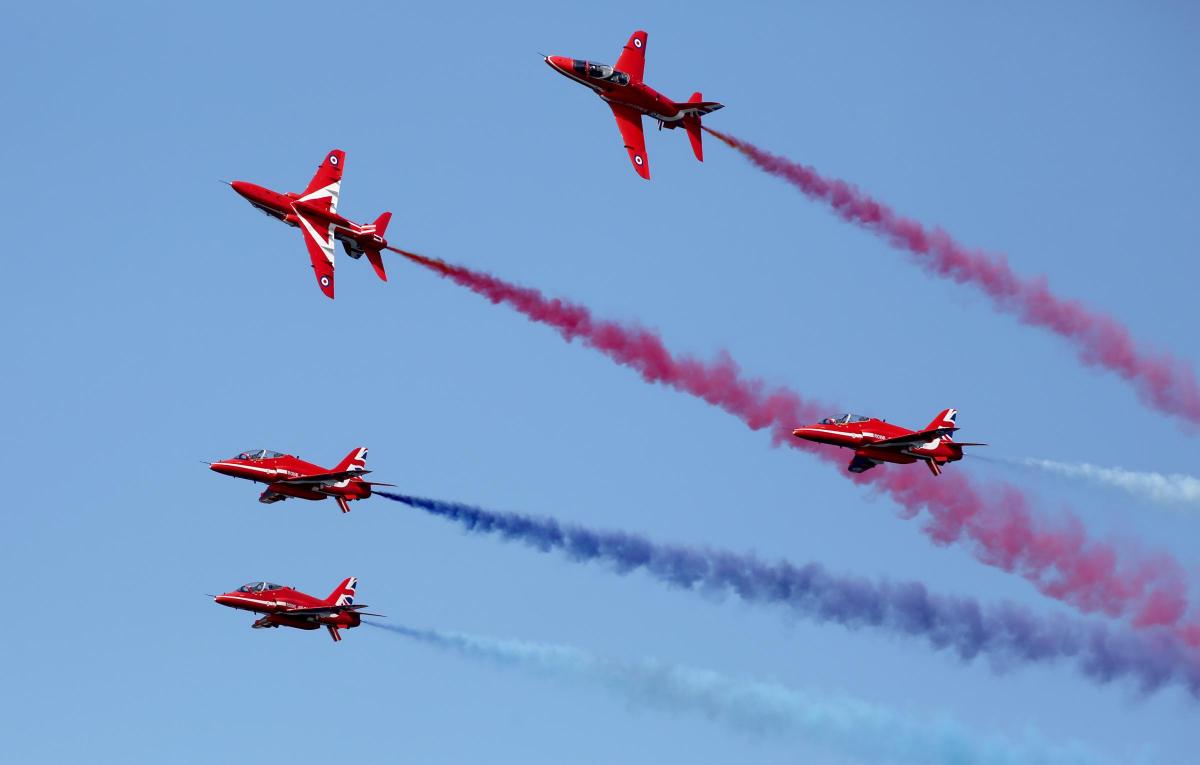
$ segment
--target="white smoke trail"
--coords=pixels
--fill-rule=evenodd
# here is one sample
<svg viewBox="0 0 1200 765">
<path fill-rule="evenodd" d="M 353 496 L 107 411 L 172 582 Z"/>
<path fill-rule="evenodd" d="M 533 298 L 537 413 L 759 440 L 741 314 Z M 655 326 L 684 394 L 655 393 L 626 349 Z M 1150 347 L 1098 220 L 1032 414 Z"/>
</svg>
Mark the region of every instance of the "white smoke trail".
<svg viewBox="0 0 1200 765">
<path fill-rule="evenodd" d="M 1002 459 L 1003 462 L 1035 468 L 1067 477 L 1083 479 L 1120 489 L 1134 496 L 1153 500 L 1162 504 L 1177 506 L 1191 504 L 1200 505 L 1200 479 L 1187 475 L 1132 471 L 1121 468 L 1108 468 L 1086 463 L 1068 463 L 1032 458 Z"/>
<path fill-rule="evenodd" d="M 585 680 L 601 686 L 633 702 L 651 707 L 694 712 L 741 731 L 758 734 L 795 734 L 866 762 L 960 765 L 1098 765 L 1111 762 L 1078 746 L 1051 746 L 1030 732 L 1021 741 L 979 734 L 950 719 L 920 720 L 902 716 L 884 707 L 849 697 L 807 692 L 771 683 L 730 678 L 711 671 L 670 665 L 653 660 L 625 661 L 599 657 L 571 647 L 495 639 L 465 634 L 363 622 L 425 643 L 500 666 L 522 668 L 550 678 Z"/>
</svg>

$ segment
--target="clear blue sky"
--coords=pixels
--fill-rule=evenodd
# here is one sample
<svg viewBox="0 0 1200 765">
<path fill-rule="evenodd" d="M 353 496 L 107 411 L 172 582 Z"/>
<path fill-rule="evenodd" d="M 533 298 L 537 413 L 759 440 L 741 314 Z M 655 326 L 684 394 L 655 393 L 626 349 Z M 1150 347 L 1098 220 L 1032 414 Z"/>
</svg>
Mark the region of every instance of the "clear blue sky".
<svg viewBox="0 0 1200 765">
<path fill-rule="evenodd" d="M 324 634 L 249 630 L 250 618 L 202 597 L 260 577 L 324 594 L 344 575 L 360 576 L 359 598 L 398 623 L 577 646 L 606 656 L 651 657 L 785 684 L 847 693 L 923 716 L 946 712 L 983 731 L 1016 735 L 1032 725 L 1052 740 L 1077 740 L 1120 757 L 1150 750 L 1167 763 L 1194 759 L 1197 705 L 1175 690 L 1143 700 L 1129 686 L 1094 687 L 1067 668 L 1022 668 L 1000 676 L 897 638 L 791 621 L 772 611 L 705 599 L 481 538 L 377 498 L 340 517 L 332 503 L 257 504 L 258 487 L 212 474 L 200 463 L 260 445 L 328 464 L 364 444 L 377 478 L 423 494 L 829 566 L 839 571 L 924 580 L 937 590 L 1060 610 L 1018 578 L 981 566 L 961 548 L 934 549 L 916 525 L 813 459 L 780 449 L 704 403 L 646 384 L 597 355 L 395 258 L 385 286 L 365 263 L 339 259 L 337 301 L 318 293 L 298 233 L 268 220 L 216 181 L 233 178 L 299 191 L 329 147 L 349 152 L 340 210 L 360 220 L 391 209 L 393 243 L 484 269 L 659 328 L 674 348 L 705 354 L 726 347 L 749 370 L 847 408 L 919 426 L 945 405 L 959 407 L 964 438 L 992 443 L 990 452 L 1195 474 L 1196 437 L 1140 405 L 1124 384 L 1080 367 L 1065 344 L 994 313 L 973 292 L 928 278 L 882 241 L 844 224 L 710 140 L 701 166 L 679 132 L 647 133 L 653 182 L 634 176 L 608 110 L 593 96 L 547 69 L 537 51 L 612 61 L 633 29 L 649 30 L 647 82 L 681 101 L 695 89 L 727 105 L 709 123 L 860 184 L 905 213 L 948 228 L 965 242 L 1005 252 L 1022 273 L 1046 273 L 1060 291 L 1105 308 L 1181 358 L 1200 359 L 1196 325 L 1200 14 L 1190 3 L 846 4 L 778 3 L 425 4 L 296 2 L 7 6 L 0 218 L 7 230 L 3 455 L 10 477 L 0 543 L 0 567 L 12 591 L 0 646 L 6 691 L 0 701 L 6 760 L 56 762 L 358 761 L 577 763 L 838 762 L 802 740 L 735 735 L 698 717 L 628 707 L 599 691 L 485 667 L 364 627 L 335 647 Z M 1195 564 L 1196 518 L 1056 479 L 1017 475 L 1051 507 L 1069 503 L 1097 534 L 1138 540 Z M 978 460 L 951 466 L 981 476 L 1001 469 Z"/>
</svg>

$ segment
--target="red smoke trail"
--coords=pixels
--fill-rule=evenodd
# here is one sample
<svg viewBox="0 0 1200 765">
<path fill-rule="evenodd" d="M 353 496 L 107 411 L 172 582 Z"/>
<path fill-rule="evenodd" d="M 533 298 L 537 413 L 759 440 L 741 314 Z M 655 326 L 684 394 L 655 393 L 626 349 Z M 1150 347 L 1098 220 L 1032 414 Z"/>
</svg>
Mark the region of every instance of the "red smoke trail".
<svg viewBox="0 0 1200 765">
<path fill-rule="evenodd" d="M 1136 627 L 1171 626 L 1191 645 L 1200 645 L 1200 625 L 1181 623 L 1188 607 L 1183 566 L 1164 553 L 1132 562 L 1122 561 L 1115 546 L 1088 539 L 1078 519 L 1070 516 L 1057 528 L 1033 517 L 1025 494 L 1009 483 L 978 487 L 959 473 L 933 478 L 922 471 L 885 467 L 854 478 L 885 493 L 902 506 L 909 519 L 926 510 L 931 518 L 923 530 L 939 545 L 968 539 L 978 560 L 1025 577 L 1042 592 L 1084 611 L 1131 618 Z M 661 383 L 698 397 L 742 419 L 752 429 L 770 428 L 774 442 L 802 449 L 842 467 L 842 452 L 795 439 L 790 434 L 794 426 L 820 417 L 830 409 L 805 400 L 786 388 L 768 386 L 763 380 L 744 378 L 733 359 L 724 354 L 711 363 L 671 354 L 657 334 L 644 328 L 595 319 L 587 308 L 542 295 L 538 290 L 511 285 L 493 276 L 412 253 L 395 250 L 406 257 L 493 301 L 508 305 L 533 320 L 555 328 L 568 341 L 577 339 L 638 372 L 647 382 Z"/>
<path fill-rule="evenodd" d="M 401 250 L 393 250 L 497 303 L 505 303 L 535 321 L 552 326 L 568 341 L 578 338 L 621 364 L 635 369 L 647 382 L 664 384 L 694 395 L 739 417 L 753 430 L 770 428 L 775 443 L 791 443 L 825 457 L 830 452 L 793 438 L 790 433 L 797 423 L 812 421 L 826 415 L 831 408 L 805 400 L 786 388 L 769 388 L 763 380 L 744 379 L 736 363 L 726 354 L 711 362 L 673 355 L 656 333 L 644 328 L 596 320 L 586 308 L 559 300 L 547 298 L 538 291 L 509 284 L 495 277 Z"/>
<path fill-rule="evenodd" d="M 1144 402 L 1165 413 L 1200 425 L 1200 386 L 1191 367 L 1173 356 L 1140 348 L 1128 329 L 1114 318 L 1093 311 L 1077 301 L 1061 298 L 1052 293 L 1044 277 L 1024 278 L 1014 273 L 1003 256 L 969 249 L 938 228 L 929 230 L 915 220 L 904 217 L 845 181 L 826 178 L 809 166 L 790 161 L 713 129 L 703 129 L 733 148 L 765 172 L 787 180 L 807 196 L 828 203 L 840 218 L 882 235 L 894 245 L 919 256 L 919 263 L 927 270 L 960 283 L 970 283 L 982 289 L 1000 310 L 1016 314 L 1022 322 L 1050 330 L 1072 343 L 1085 364 L 1103 366 L 1131 383 Z"/>
</svg>

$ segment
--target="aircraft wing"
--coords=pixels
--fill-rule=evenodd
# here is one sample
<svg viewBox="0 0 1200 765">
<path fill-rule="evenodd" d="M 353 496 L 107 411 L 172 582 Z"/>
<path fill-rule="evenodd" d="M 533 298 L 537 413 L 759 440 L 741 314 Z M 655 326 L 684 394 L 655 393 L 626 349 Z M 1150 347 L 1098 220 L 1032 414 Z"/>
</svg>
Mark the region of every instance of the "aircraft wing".
<svg viewBox="0 0 1200 765">
<path fill-rule="evenodd" d="M 327 224 L 311 219 L 304 214 L 298 212 L 300 227 L 320 289 L 329 299 L 334 299 L 334 238 L 331 224 Z"/>
<path fill-rule="evenodd" d="M 330 151 L 325 158 L 301 196 L 305 200 L 329 198 L 329 212 L 336 212 L 345 158 L 345 152 L 337 149 Z"/>
<path fill-rule="evenodd" d="M 953 433 L 958 428 L 937 428 L 873 442 L 868 445 L 872 448 L 888 448 L 903 449 L 911 446 L 923 444 L 943 436 Z"/>
<path fill-rule="evenodd" d="M 364 612 L 360 611 L 368 606 L 364 605 L 339 605 L 337 606 L 330 606 L 292 609 L 282 612 L 283 615 L 292 616 L 332 616 L 349 611 L 359 612 L 363 615 L 376 616 L 382 616 L 384 615 Z"/>
<path fill-rule="evenodd" d="M 647 39 L 647 33 L 639 30 L 634 32 L 624 47 L 615 65 L 615 69 L 629 75 L 632 82 L 639 83 L 643 82 L 645 63 L 645 55 Z"/>
<path fill-rule="evenodd" d="M 278 484 L 296 486 L 315 484 L 333 484 L 370 473 L 369 470 L 356 469 L 352 470 L 308 475 L 274 482 Z"/>
<path fill-rule="evenodd" d="M 621 133 L 623 141 L 635 170 L 642 178 L 649 179 L 650 175 L 645 147 L 645 140 L 642 125 L 641 114 L 630 107 L 615 103 L 609 103 Z"/>
</svg>

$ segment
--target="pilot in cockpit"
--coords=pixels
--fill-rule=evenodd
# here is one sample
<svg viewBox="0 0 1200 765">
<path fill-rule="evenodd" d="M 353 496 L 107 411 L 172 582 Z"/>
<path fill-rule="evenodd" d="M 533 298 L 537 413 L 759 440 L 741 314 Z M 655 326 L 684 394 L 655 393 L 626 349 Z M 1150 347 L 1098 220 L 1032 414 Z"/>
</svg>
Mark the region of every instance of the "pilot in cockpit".
<svg viewBox="0 0 1200 765">
<path fill-rule="evenodd" d="M 282 589 L 281 585 L 260 581 L 246 584 L 238 588 L 237 592 L 254 593 L 259 593 L 265 590 L 273 590 Z"/>
<path fill-rule="evenodd" d="M 243 452 L 237 455 L 234 459 L 254 461 L 275 458 L 285 456 L 280 453 L 264 449 L 257 450 L 251 450 Z"/>
<path fill-rule="evenodd" d="M 842 425 L 851 423 L 866 422 L 871 419 L 868 417 L 848 413 L 837 416 L 826 418 L 821 421 L 821 424 L 830 425 Z"/>
</svg>

